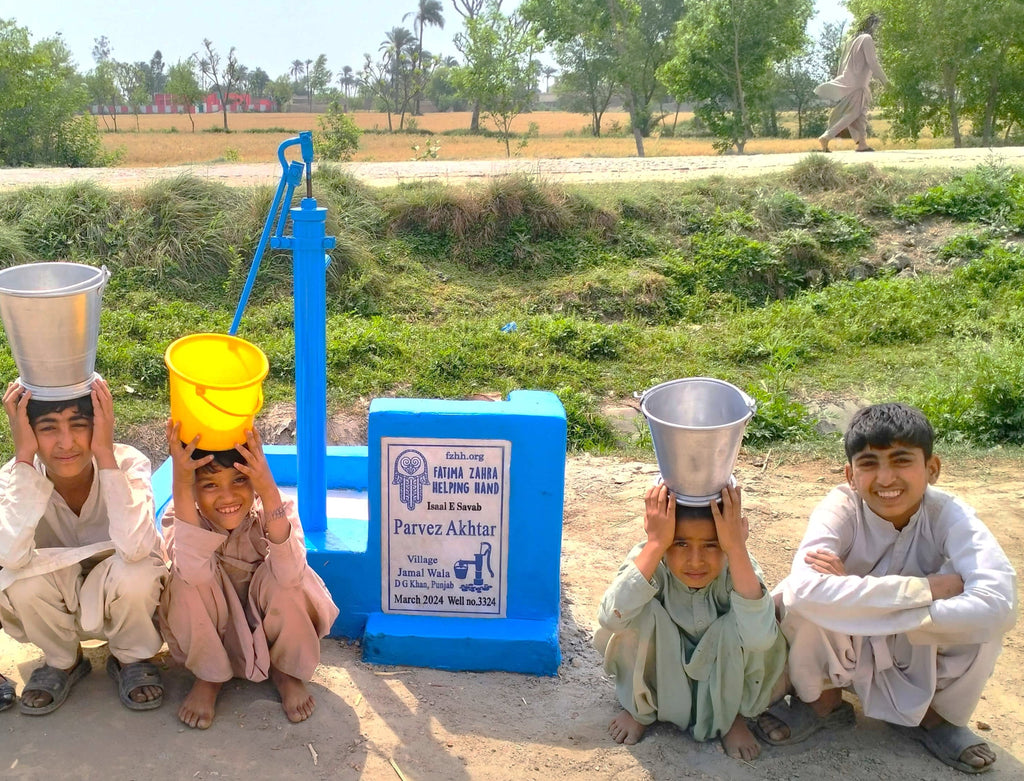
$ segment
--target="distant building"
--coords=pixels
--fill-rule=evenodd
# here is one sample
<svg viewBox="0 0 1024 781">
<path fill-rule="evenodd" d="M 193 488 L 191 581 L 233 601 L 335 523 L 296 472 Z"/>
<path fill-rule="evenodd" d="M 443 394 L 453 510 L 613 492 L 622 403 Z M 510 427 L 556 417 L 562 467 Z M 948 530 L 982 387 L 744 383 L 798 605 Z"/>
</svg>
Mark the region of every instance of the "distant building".
<svg viewBox="0 0 1024 781">
<path fill-rule="evenodd" d="M 209 93 L 201 103 L 191 107 L 191 112 L 187 111 L 185 105 L 175 102 L 175 96 L 167 93 L 157 93 L 152 96 L 152 104 L 139 106 L 138 114 L 220 113 L 222 107 L 217 93 Z M 227 111 L 231 113 L 250 112 L 264 113 L 273 111 L 273 102 L 268 98 L 253 99 L 248 93 L 229 93 Z M 111 115 L 115 114 L 122 115 L 134 113 L 129 105 L 90 105 L 90 112 L 95 115 L 100 114 Z"/>
</svg>

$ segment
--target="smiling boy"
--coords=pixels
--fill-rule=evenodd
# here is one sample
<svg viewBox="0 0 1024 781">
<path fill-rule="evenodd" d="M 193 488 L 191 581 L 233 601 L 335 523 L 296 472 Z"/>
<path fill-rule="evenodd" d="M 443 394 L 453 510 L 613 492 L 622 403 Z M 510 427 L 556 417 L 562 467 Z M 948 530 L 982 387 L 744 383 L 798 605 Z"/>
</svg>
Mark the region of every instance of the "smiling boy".
<svg viewBox="0 0 1024 781">
<path fill-rule="evenodd" d="M 985 772 L 997 758 L 988 746 L 966 726 L 992 673 L 1004 633 L 1014 624 L 1015 573 L 998 543 L 968 505 L 933 487 L 940 474 L 940 459 L 932 452 L 933 430 L 923 412 L 907 405 L 892 403 L 866 407 L 855 414 L 844 438 L 847 484 L 834 489 L 814 511 L 788 577 L 779 585 L 784 614 L 781 626 L 790 644 L 789 673 L 794 693 L 789 705 L 782 701 L 758 719 L 758 735 L 776 746 L 799 742 L 821 728 L 853 724 L 853 707 L 842 699 L 843 688 L 856 692 L 867 716 L 884 720 L 921 743 L 944 763 L 966 773 Z"/>
<path fill-rule="evenodd" d="M 728 486 L 722 493 L 721 506 L 679 507 L 665 485 L 651 487 L 646 494 L 644 524 L 647 540 L 633 548 L 602 600 L 595 643 L 605 656 L 604 670 L 615 679 L 616 691 L 624 710 L 610 722 L 609 733 L 617 743 L 636 744 L 648 726 L 656 721 L 672 722 L 701 742 L 719 736 L 728 755 L 745 761 L 755 758 L 761 751 L 744 718 L 756 715 L 772 700 L 773 688 L 785 665 L 785 642 L 776 622 L 772 600 L 746 547 L 747 527 L 741 513 L 740 489 Z"/>
<path fill-rule="evenodd" d="M 163 645 L 153 617 L 166 571 L 161 540 L 155 526 L 148 459 L 132 447 L 114 443 L 113 400 L 106 382 L 96 379 L 89 394 L 65 401 L 38 401 L 19 383 L 10 383 L 2 400 L 11 427 L 15 456 L 0 469 L 0 619 L 11 638 L 38 646 L 45 664 L 33 671 L 21 694 L 21 713 L 40 716 L 60 708 L 73 685 L 92 669 L 79 644 L 86 639 L 106 640 L 110 650 L 107 670 L 117 682 L 120 701 L 131 710 L 145 710 L 160 706 L 163 690 L 158 669 L 149 660 Z"/>
</svg>

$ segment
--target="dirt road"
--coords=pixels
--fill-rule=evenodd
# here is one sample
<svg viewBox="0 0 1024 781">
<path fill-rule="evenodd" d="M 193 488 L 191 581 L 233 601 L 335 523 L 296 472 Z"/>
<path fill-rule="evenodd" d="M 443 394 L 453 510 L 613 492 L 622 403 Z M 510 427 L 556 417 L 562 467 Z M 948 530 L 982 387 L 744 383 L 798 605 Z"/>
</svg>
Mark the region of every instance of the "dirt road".
<svg viewBox="0 0 1024 781">
<path fill-rule="evenodd" d="M 693 179 L 716 175 L 749 176 L 786 169 L 805 157 L 810 152 L 777 154 L 628 158 L 527 159 L 467 161 L 432 160 L 382 163 L 348 163 L 341 166 L 369 185 L 388 186 L 411 180 L 429 180 L 456 183 L 476 181 L 512 172 L 525 172 L 556 182 L 637 181 Z M 277 164 L 241 164 L 219 163 L 157 168 L 112 168 L 90 169 L 33 168 L 0 169 L 0 190 L 35 184 L 60 184 L 76 181 L 94 181 L 112 187 L 134 187 L 164 177 L 189 174 L 235 186 L 256 185 L 277 185 L 282 170 Z M 882 151 L 866 154 L 844 151 L 831 152 L 831 158 L 844 163 L 869 162 L 880 167 L 972 167 L 989 160 L 1024 167 L 1024 147 L 1004 147 L 992 150 L 985 148 Z"/>
</svg>

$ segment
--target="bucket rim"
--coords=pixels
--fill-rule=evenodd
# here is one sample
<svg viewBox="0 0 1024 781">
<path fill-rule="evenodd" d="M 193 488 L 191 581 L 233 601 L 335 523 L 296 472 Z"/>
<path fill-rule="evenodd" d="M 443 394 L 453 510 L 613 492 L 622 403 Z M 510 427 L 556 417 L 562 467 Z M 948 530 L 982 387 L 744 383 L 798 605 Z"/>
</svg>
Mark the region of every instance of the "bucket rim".
<svg viewBox="0 0 1024 781">
<path fill-rule="evenodd" d="M 88 379 L 82 382 L 63 386 L 41 386 L 29 383 L 20 376 L 14 381 L 32 393 L 32 399 L 40 401 L 67 401 L 83 397 L 91 393 L 94 382 L 102 377 L 99 373 L 94 371 Z"/>
<path fill-rule="evenodd" d="M 679 378 L 661 383 L 647 390 L 642 394 L 641 403 L 641 411 L 649 421 L 653 420 L 661 425 L 683 430 L 696 431 L 712 431 L 717 429 L 728 428 L 747 423 L 756 412 L 756 403 L 753 398 L 731 383 L 716 378 L 700 376 L 702 377 L 693 377 Z M 704 426 L 685 425 L 664 420 L 649 412 L 647 405 L 648 399 L 652 393 L 669 386 L 696 381 L 708 382 L 728 387 L 737 392 L 747 408 L 747 414 L 743 417 L 731 422 L 716 425 Z"/>
<path fill-rule="evenodd" d="M 211 390 L 226 391 L 244 389 L 260 383 L 264 380 L 269 372 L 269 361 L 263 350 L 253 343 L 239 337 L 226 334 L 212 333 L 197 333 L 178 338 L 167 347 L 164 354 L 164 361 L 170 373 L 195 386 Z M 202 339 L 211 340 L 225 342 L 229 344 L 243 345 L 254 350 L 260 358 L 260 364 L 256 376 L 249 380 L 244 382 L 226 384 L 220 383 L 198 382 L 174 366 L 171 356 L 173 350 L 185 343 Z"/>
<path fill-rule="evenodd" d="M 102 289 L 110 278 L 110 272 L 105 265 L 99 267 L 84 263 L 76 263 L 65 261 L 46 261 L 44 262 L 21 264 L 0 270 L 0 295 L 22 298 L 56 298 L 79 293 L 98 288 Z M 93 278 L 60 287 L 40 290 L 25 290 L 6 287 L 2 284 L 3 277 L 6 273 L 28 268 L 38 268 L 43 266 L 52 267 L 69 267 L 90 269 L 97 272 Z"/>
</svg>

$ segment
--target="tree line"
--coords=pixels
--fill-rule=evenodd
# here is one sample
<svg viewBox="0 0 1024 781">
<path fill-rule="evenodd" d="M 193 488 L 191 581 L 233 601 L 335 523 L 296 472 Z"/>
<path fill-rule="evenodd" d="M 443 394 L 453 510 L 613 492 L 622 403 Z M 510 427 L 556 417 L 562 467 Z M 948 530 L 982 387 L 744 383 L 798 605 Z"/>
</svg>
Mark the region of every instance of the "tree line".
<svg viewBox="0 0 1024 781">
<path fill-rule="evenodd" d="M 777 119 L 781 111 L 795 111 L 799 136 L 814 136 L 822 131 L 826 112 L 813 93 L 814 86 L 836 74 L 845 32 L 843 25 L 825 24 L 815 41 L 805 33 L 813 11 L 813 0 L 525 0 L 515 12 L 504 13 L 501 0 L 449 0 L 463 28 L 454 37 L 455 55 L 432 54 L 423 47 L 425 28 L 446 25 L 442 0 L 419 0 L 384 36 L 376 52 L 365 52 L 360 66 L 331 71 L 326 54 L 293 60 L 289 71 L 273 79 L 261 68 L 239 63 L 234 46 L 225 51 L 206 38 L 197 52 L 168 66 L 159 50 L 148 62 L 119 62 L 106 36 L 96 39 L 91 70 L 80 75 L 59 38 L 30 43 L 27 30 L 0 19 L 0 72 L 16 74 L 0 91 L 0 160 L 8 163 L 71 160 L 100 147 L 83 123 L 70 119 L 88 103 L 103 106 L 128 104 L 135 114 L 158 93 L 170 93 L 180 105 L 193 106 L 211 91 L 217 93 L 227 131 L 229 95 L 240 91 L 269 99 L 280 109 L 287 103 L 328 103 L 335 112 L 374 108 L 386 113 L 389 131 L 405 129 L 427 99 L 439 110 L 472 110 L 469 132 L 479 131 L 482 118 L 491 123 L 509 147 L 512 119 L 536 105 L 539 81 L 559 74 L 554 88 L 561 106 L 588 116 L 590 134 L 601 136 L 604 113 L 618 100 L 626 111 L 639 156 L 652 133 L 679 133 L 679 105 L 693 107 L 697 129 L 712 136 L 717 149 L 742 151 L 750 137 L 786 134 Z M 987 144 L 1012 141 L 1024 118 L 1024 5 L 1018 0 L 920 2 L 916 0 L 848 0 L 849 9 L 856 17 L 878 10 L 885 21 L 876 39 L 892 83 L 878 98 L 895 138 L 917 139 L 926 129 L 962 145 L 968 132 Z M 108 129 L 117 130 L 117 113 L 102 115 Z M 544 51 L 553 58 L 558 68 L 541 65 Z M 38 103 L 26 97 L 48 94 Z"/>
</svg>

